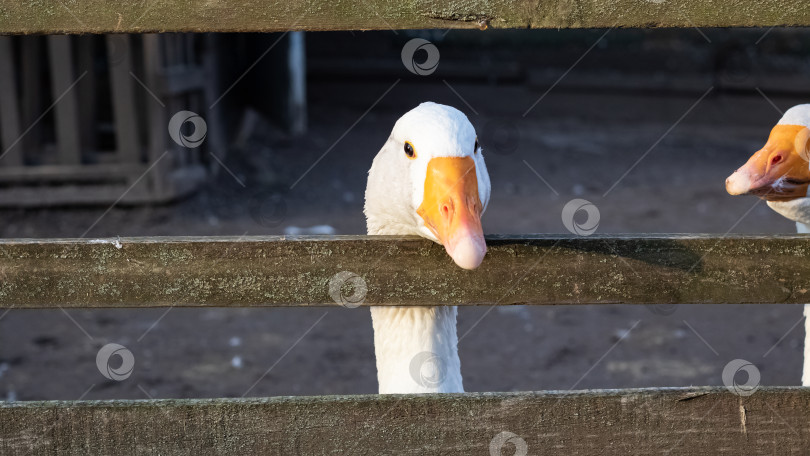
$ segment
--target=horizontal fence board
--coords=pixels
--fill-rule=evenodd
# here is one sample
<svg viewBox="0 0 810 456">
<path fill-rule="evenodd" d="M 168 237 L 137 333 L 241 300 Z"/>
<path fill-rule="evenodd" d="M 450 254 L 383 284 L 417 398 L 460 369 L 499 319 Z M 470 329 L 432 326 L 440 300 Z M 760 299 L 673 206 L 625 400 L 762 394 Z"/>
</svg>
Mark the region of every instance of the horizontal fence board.
<svg viewBox="0 0 810 456">
<path fill-rule="evenodd" d="M 445 305 L 629 303 L 636 304 L 717 303 L 804 303 L 810 301 L 810 237 L 799 235 L 765 236 L 657 235 L 572 237 L 571 236 L 487 236 L 488 252 L 481 267 L 472 272 L 457 267 L 439 244 L 415 237 L 358 236 L 286 237 L 116 238 L 80 240 L 0 240 L 0 307 L 22 308 L 192 306 L 333 306 L 343 303 L 350 307 L 365 294 L 362 305 Z M 353 273 L 365 284 L 352 289 L 351 283 L 330 294 L 330 282 L 338 284 Z"/>
<path fill-rule="evenodd" d="M 147 169 L 147 165 L 131 164 L 107 163 L 109 164 L 50 165 L 20 166 L 0 168 L 0 183 L 33 183 L 52 182 L 107 181 L 119 179 L 123 182 L 128 178 L 141 176 Z"/>
<path fill-rule="evenodd" d="M 674 2 L 659 0 L 475 0 L 463 2 L 445 2 L 441 0 L 419 0 L 407 2 L 384 0 L 352 0 L 340 2 L 322 1 L 239 0 L 196 2 L 185 1 L 111 2 L 104 0 L 74 0 L 62 3 L 27 1 L 6 1 L 0 8 L 0 34 L 62 33 L 165 32 L 262 32 L 293 30 L 346 30 L 452 28 L 552 28 L 655 27 L 810 26 L 810 3 L 790 0 L 726 0 L 707 3 L 703 0 L 686 0 Z"/>
<path fill-rule="evenodd" d="M 763 387 L 745 398 L 722 388 L 684 388 L 521 393 L 480 393 L 432 395 L 285 397 L 261 399 L 220 399 L 48 402 L 21 402 L 0 404 L 0 450 L 1 454 L 265 454 L 269 455 L 380 454 L 415 455 L 429 454 L 458 455 L 514 454 L 515 447 L 525 445 L 522 454 L 619 455 L 805 454 L 810 442 L 810 388 Z"/>
</svg>

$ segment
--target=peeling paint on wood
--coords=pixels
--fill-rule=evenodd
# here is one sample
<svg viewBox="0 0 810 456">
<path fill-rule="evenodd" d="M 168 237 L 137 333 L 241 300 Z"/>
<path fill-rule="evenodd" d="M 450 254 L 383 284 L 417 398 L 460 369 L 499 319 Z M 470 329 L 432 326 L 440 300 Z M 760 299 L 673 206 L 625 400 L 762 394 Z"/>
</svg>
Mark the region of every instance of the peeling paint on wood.
<svg viewBox="0 0 810 456">
<path fill-rule="evenodd" d="M 741 397 L 719 387 L 623 390 L 602 390 L 566 392 L 484 393 L 417 395 L 290 397 L 243 399 L 145 400 L 1 403 L 0 408 L 0 453 L 12 455 L 159 454 L 232 454 L 299 455 L 353 454 L 366 455 L 489 455 L 492 444 L 505 443 L 493 439 L 504 432 L 525 442 L 528 454 L 630 455 L 803 454 L 810 445 L 810 388 L 763 387 L 749 397 Z M 740 404 L 746 409 L 745 432 L 740 427 Z M 502 454 L 513 454 L 515 440 L 504 444 Z M 697 392 L 704 393 L 686 402 L 677 398 Z"/>
<path fill-rule="evenodd" d="M 0 308 L 200 306 L 338 306 L 329 293 L 330 279 L 343 270 L 359 275 L 367 289 L 362 305 L 608 304 L 613 303 L 652 304 L 700 303 L 804 303 L 810 301 L 810 237 L 799 235 L 769 236 L 732 236 L 670 235 L 573 237 L 524 235 L 520 236 L 488 236 L 488 253 L 480 269 L 468 271 L 456 267 L 440 245 L 416 237 L 352 236 L 283 238 L 279 237 L 213 238 L 118 238 L 99 240 L 0 240 Z M 351 286 L 343 294 L 354 294 Z"/>
<path fill-rule="evenodd" d="M 104 0 L 72 0 L 53 2 L 37 0 L 20 0 L 0 2 L 0 34 L 65 33 L 226 32 L 265 32 L 295 30 L 369 30 L 443 28 L 481 28 L 483 24 L 491 28 L 594 28 L 619 27 L 731 27 L 810 26 L 810 3 L 785 0 L 728 0 L 709 2 L 702 0 L 459 0 L 450 1 L 430 0 L 391 1 L 379 0 L 316 1 L 242 0 L 210 0 L 203 2 L 186 0 L 135 2 L 111 2 Z"/>
</svg>

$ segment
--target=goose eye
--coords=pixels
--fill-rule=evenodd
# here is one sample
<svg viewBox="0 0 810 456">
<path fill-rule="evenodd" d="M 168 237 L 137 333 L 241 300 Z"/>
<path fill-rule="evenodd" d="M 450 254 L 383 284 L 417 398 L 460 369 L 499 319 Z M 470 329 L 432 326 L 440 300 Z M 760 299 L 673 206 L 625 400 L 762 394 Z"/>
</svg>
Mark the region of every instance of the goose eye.
<svg viewBox="0 0 810 456">
<path fill-rule="evenodd" d="M 474 149 L 474 153 L 478 153 L 478 151 L 480 147 L 478 139 L 476 137 Z"/>
<path fill-rule="evenodd" d="M 415 158 L 415 151 L 413 146 L 410 142 L 406 141 L 404 145 L 404 150 L 407 157 L 411 159 Z"/>
</svg>

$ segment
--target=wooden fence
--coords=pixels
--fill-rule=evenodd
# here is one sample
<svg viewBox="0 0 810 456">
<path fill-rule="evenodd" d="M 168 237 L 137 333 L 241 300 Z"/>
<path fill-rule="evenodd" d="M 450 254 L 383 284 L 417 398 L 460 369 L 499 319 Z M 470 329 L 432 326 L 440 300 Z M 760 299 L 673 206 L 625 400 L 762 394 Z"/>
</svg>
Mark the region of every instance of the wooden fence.
<svg viewBox="0 0 810 456">
<path fill-rule="evenodd" d="M 217 165 L 203 151 L 223 154 L 218 117 L 207 108 L 212 100 L 214 55 L 207 51 L 209 40 L 199 35 L 172 34 L 152 35 L 54 36 L 0 37 L 0 151 L 0 208 L 56 205 L 133 204 L 164 202 L 187 195 L 200 185 Z M 171 113 L 188 108 L 203 113 L 210 123 L 211 136 L 203 147 L 195 149 L 181 147 L 164 134 L 168 123 L 167 108 Z M 155 90 L 148 99 L 138 96 L 142 80 Z M 54 112 L 52 121 L 44 116 L 52 107 Z"/>
<path fill-rule="evenodd" d="M 810 238 L 799 236 L 672 236 L 614 237 L 489 237 L 490 252 L 481 268 L 472 272 L 455 268 L 440 246 L 414 238 L 170 238 L 0 241 L 0 308 L 199 306 L 288 306 L 337 305 L 329 292 L 329 279 L 342 270 L 358 274 L 366 284 L 364 305 L 453 305 L 661 303 L 804 303 L 810 286 Z M 456 455 L 535 454 L 607 455 L 804 454 L 810 446 L 810 391 L 804 388 L 762 387 L 750 396 L 737 395 L 724 388 L 684 388 L 522 393 L 477 393 L 442 395 L 285 397 L 262 399 L 13 402 L 0 404 L 0 454 L 437 454 Z M 810 3 L 785 0 L 666 1 L 662 0 L 474 0 L 469 2 L 352 0 L 346 2 L 237 0 L 222 2 L 72 0 L 53 2 L 4 2 L 0 7 L 0 34 L 324 30 L 428 28 L 481 28 L 810 26 Z"/>
<path fill-rule="evenodd" d="M 810 238 L 802 236 L 736 236 L 652 235 L 644 236 L 490 236 L 489 253 L 477 271 L 464 271 L 455 266 L 440 246 L 419 238 L 348 236 L 327 237 L 167 238 L 123 238 L 76 240 L 0 240 L 0 306 L 10 308 L 196 306 L 338 306 L 329 288 L 331 278 L 341 271 L 352 271 L 365 281 L 363 305 L 467 305 L 625 303 L 803 303 L 810 286 Z M 138 400 L 13 402 L 0 404 L 0 453 L 5 454 L 446 454 L 450 455 L 509 454 L 524 443 L 530 454 L 624 455 L 629 454 L 799 454 L 810 446 L 810 389 L 763 386 L 750 396 L 737 395 L 722 387 L 430 395 L 286 397 L 259 399 Z"/>
<path fill-rule="evenodd" d="M 433 305 L 664 303 L 800 303 L 810 301 L 810 240 L 802 235 L 768 236 L 649 235 L 569 237 L 559 236 L 489 236 L 486 261 L 473 272 L 455 266 L 440 245 L 419 238 L 378 236 L 199 238 L 122 238 L 87 240 L 0 240 L 0 305 L 19 308 L 193 306 L 310 306 L 337 305 L 327 292 L 330 279 L 338 272 L 351 271 L 366 281 L 365 305 Z"/>
<path fill-rule="evenodd" d="M 344 30 L 454 28 L 546 28 L 653 27 L 733 27 L 810 26 L 810 3 L 790 0 L 728 0 L 709 2 L 702 0 L 475 0 L 463 2 L 447 2 L 440 0 L 418 0 L 406 2 L 386 0 L 351 0 L 336 2 L 309 0 L 238 0 L 201 2 L 173 0 L 165 1 L 111 2 L 103 0 L 62 0 L 54 2 L 6 1 L 0 7 L 0 34 L 63 33 L 135 33 L 181 31 L 190 32 L 265 32 L 291 30 Z"/>
<path fill-rule="evenodd" d="M 723 388 L 681 388 L 522 393 L 480 393 L 423 395 L 294 397 L 250 399 L 144 400 L 6 403 L 0 406 L 0 446 L 3 454 L 127 454 L 362 455 L 643 455 L 759 455 L 804 454 L 810 440 L 810 390 L 798 388 L 761 388 L 749 397 L 740 397 Z M 526 445 L 527 453 L 515 453 L 515 444 L 495 440 L 505 432 L 518 436 Z M 492 451 L 493 440 L 503 446 Z"/>
</svg>

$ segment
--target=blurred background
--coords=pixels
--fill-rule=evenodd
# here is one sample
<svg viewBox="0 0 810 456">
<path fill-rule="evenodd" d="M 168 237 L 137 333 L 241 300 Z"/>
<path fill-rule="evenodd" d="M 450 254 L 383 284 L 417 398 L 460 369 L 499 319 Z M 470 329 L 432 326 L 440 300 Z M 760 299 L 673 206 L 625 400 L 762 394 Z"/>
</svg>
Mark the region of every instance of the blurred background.
<svg viewBox="0 0 810 456">
<path fill-rule="evenodd" d="M 198 34 L 0 37 L 0 237 L 25 238 L 195 235 L 364 234 L 363 196 L 368 168 L 398 117 L 424 100 L 461 108 L 476 127 L 492 181 L 492 198 L 483 221 L 485 233 L 562 233 L 561 209 L 571 198 L 587 198 L 601 211 L 599 233 L 794 233 L 795 226 L 752 197 L 730 197 L 723 180 L 766 142 L 769 131 L 788 107 L 808 101 L 810 31 L 794 29 L 720 29 L 334 32 L 269 34 Z M 368 309 L 169 309 L 133 310 L 6 310 L 0 313 L 0 396 L 7 400 L 210 397 L 376 393 L 371 322 Z M 468 392 L 701 385 L 722 385 L 721 372 L 730 359 L 745 358 L 759 367 L 764 385 L 800 385 L 803 331 L 801 306 L 607 306 L 460 308 L 459 327 L 462 370 Z M 94 364 L 99 348 L 110 341 L 127 346 L 136 359 L 130 378 L 119 382 L 104 378 Z M 420 71 L 429 49 L 403 57 L 403 46 L 415 37 L 431 42 L 439 52 L 438 65 Z"/>
</svg>

